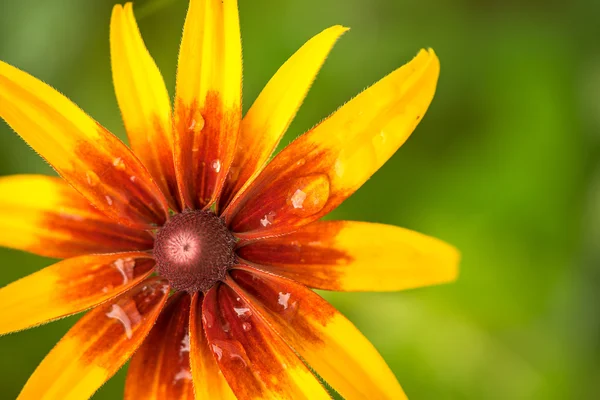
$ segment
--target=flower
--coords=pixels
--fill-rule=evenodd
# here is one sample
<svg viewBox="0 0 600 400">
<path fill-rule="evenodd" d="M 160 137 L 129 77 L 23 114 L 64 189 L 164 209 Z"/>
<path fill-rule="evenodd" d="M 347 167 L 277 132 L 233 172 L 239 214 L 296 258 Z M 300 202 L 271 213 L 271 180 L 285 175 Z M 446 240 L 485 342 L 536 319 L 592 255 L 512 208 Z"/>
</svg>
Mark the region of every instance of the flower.
<svg viewBox="0 0 600 400">
<path fill-rule="evenodd" d="M 117 97 L 132 150 L 54 89 L 16 68 L 0 62 L 0 116 L 64 178 L 25 175 L 0 178 L 0 245 L 66 259 L 0 289 L 0 334 L 17 331 L 89 309 L 41 363 L 22 390 L 19 399 L 87 399 L 132 356 L 124 392 L 127 399 L 254 398 L 330 398 L 308 365 L 345 398 L 404 398 L 404 392 L 380 355 L 350 322 L 310 288 L 346 291 L 391 291 L 450 281 L 457 275 L 458 253 L 453 247 L 431 237 L 397 227 L 370 223 L 319 220 L 354 192 L 403 144 L 422 118 L 434 95 L 440 63 L 432 50 L 422 50 L 412 61 L 388 75 L 288 146 L 268 164 L 270 156 L 289 125 L 332 46 L 347 29 L 336 25 L 313 37 L 278 70 L 242 120 L 241 115 L 241 45 L 236 0 L 190 0 L 179 57 L 174 112 L 160 72 L 145 47 L 135 21 L 131 3 L 113 8 L 110 37 L 112 68 Z"/>
</svg>

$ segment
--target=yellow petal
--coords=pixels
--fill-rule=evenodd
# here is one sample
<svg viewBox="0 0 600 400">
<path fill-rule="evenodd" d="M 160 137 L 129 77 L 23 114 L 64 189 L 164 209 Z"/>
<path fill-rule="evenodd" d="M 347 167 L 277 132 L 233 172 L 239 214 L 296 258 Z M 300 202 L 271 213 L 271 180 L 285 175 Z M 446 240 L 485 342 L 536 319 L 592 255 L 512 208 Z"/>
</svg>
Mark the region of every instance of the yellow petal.
<svg viewBox="0 0 600 400">
<path fill-rule="evenodd" d="M 194 384 L 194 390 L 197 400 L 209 400 L 213 399 L 226 400 L 236 400 L 236 398 L 224 377 L 214 358 L 213 353 L 209 348 L 206 336 L 202 323 L 202 309 L 203 295 L 197 292 L 192 299 L 190 318 L 189 340 L 190 346 L 190 359 Z"/>
<path fill-rule="evenodd" d="M 64 96 L 42 82 L 20 70 L 0 61 L 0 116 L 35 150 L 42 156 L 78 191 L 93 205 L 121 223 L 143 229 L 153 229 L 166 221 L 168 206 L 163 195 L 145 168 L 133 153 L 121 142 Z"/>
<path fill-rule="evenodd" d="M 168 92 L 161 74 L 150 54 L 146 48 L 134 17 L 132 3 L 127 3 L 124 7 L 116 4 L 113 9 L 110 32 L 110 40 L 112 72 L 116 95 L 132 149 L 148 169 L 169 201 L 171 208 L 179 209 L 178 203 L 179 199 L 173 159 L 173 142 L 170 101 Z"/>
<path fill-rule="evenodd" d="M 460 255 L 456 248 L 438 239 L 403 228 L 381 224 L 344 221 L 317 221 L 287 235 L 258 240 L 240 248 L 237 255 L 261 269 L 281 275 L 315 288 L 339 291 L 393 291 L 449 282 L 457 278 Z"/>
<path fill-rule="evenodd" d="M 238 295 L 229 287 L 223 284 L 214 287 L 207 292 L 202 307 L 204 327 L 209 346 L 217 363 L 238 399 L 248 400 L 253 399 L 330 399 L 329 395 L 302 361 L 276 333 L 262 317 L 253 311 L 253 306 Z"/>
<path fill-rule="evenodd" d="M 212 204 L 221 191 L 234 155 L 241 117 L 241 90 L 242 68 L 241 44 L 238 13 L 236 0 L 191 0 L 184 28 L 178 63 L 175 109 L 175 158 L 179 184 L 186 205 L 192 208 L 201 208 Z"/>
<path fill-rule="evenodd" d="M 0 335 L 24 329 L 82 311 L 110 299 L 131 288 L 152 273 L 155 262 L 148 253 L 116 253 L 107 255 L 92 255 L 76 257 L 62 261 L 16 281 L 0 289 Z"/>
<path fill-rule="evenodd" d="M 42 399 L 47 400 L 72 400 L 87 399 L 127 361 L 143 341 L 155 322 L 167 299 L 170 288 L 166 281 L 155 278 L 151 278 L 117 298 L 94 309 L 81 318 L 51 351 L 32 374 L 19 396 L 18 400 Z"/>
<path fill-rule="evenodd" d="M 255 271 L 234 270 L 231 275 L 236 284 L 232 286 L 240 297 L 251 300 L 252 304 L 273 328 L 321 377 L 346 399 L 384 399 L 396 400 L 407 399 L 394 375 L 373 346 L 359 331 L 356 327 L 327 302 L 311 290 L 290 280 Z"/>
<path fill-rule="evenodd" d="M 124 400 L 194 400 L 194 390 L 190 368 L 190 339 L 189 332 L 190 296 L 185 292 L 179 292 L 170 298 L 151 331 L 142 344 L 131 359 L 127 373 Z"/>
<path fill-rule="evenodd" d="M 349 102 L 312 130 L 304 134 L 281 152 L 265 168 L 247 190 L 231 204 L 225 212 L 225 216 L 232 228 L 241 237 L 263 237 L 289 232 L 320 218 L 335 208 L 356 190 L 389 159 L 411 134 L 424 115 L 434 95 L 439 73 L 439 62 L 433 51 L 422 50 L 413 60 L 384 78 Z"/>
<path fill-rule="evenodd" d="M 22 250 L 49 257 L 66 258 L 80 255 L 152 249 L 154 239 L 148 232 L 127 227 L 112 220 L 92 206 L 89 202 L 63 180 L 59 178 L 40 175 L 14 175 L 0 178 L 0 245 Z"/>
<path fill-rule="evenodd" d="M 347 29 L 341 26 L 334 26 L 325 30 L 311 39 L 291 57 L 285 63 L 271 79 L 262 91 L 243 119 L 236 153 L 221 202 L 225 204 L 249 181 L 251 181 L 264 166 L 295 116 L 317 74 L 334 44 Z"/>
</svg>

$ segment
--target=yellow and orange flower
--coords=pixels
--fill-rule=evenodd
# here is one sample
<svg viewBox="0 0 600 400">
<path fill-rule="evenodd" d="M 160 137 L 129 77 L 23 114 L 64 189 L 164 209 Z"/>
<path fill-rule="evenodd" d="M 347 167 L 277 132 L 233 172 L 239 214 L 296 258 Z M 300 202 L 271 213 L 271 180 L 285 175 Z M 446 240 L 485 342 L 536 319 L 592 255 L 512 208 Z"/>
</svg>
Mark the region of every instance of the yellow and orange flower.
<svg viewBox="0 0 600 400">
<path fill-rule="evenodd" d="M 330 398 L 314 372 L 347 399 L 405 398 L 403 391 L 379 354 L 351 323 L 310 288 L 345 291 L 391 291 L 451 281 L 457 275 L 458 253 L 452 246 L 413 231 L 380 224 L 343 221 L 318 221 L 352 194 L 405 142 L 422 118 L 434 95 L 440 66 L 433 50 L 423 50 L 409 63 L 388 75 L 288 146 L 268 164 L 271 155 L 289 125 L 332 46 L 347 29 L 336 25 L 313 37 L 280 68 L 242 119 L 241 107 L 242 57 L 236 0 L 190 0 L 179 57 L 174 111 L 162 77 L 144 44 L 134 18 L 131 3 L 113 8 L 110 37 L 112 68 L 116 93 L 132 150 L 57 91 L 20 70 L 0 61 L 0 116 L 64 178 L 25 175 L 0 178 L 0 245 L 64 260 L 0 289 L 0 335 L 21 330 L 89 309 L 41 363 L 22 390 L 19 399 L 87 399 L 132 356 L 125 388 L 125 399 Z"/>
</svg>

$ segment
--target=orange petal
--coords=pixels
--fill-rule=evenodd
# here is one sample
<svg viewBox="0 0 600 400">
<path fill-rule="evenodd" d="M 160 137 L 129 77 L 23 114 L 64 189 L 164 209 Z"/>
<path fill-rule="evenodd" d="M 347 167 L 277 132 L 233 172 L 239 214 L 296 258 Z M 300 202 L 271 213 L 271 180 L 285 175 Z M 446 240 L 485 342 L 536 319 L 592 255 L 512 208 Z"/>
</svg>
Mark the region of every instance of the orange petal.
<svg viewBox="0 0 600 400">
<path fill-rule="evenodd" d="M 201 208 L 213 203 L 220 193 L 234 155 L 241 117 L 241 86 L 242 68 L 240 30 L 236 0 L 191 0 L 184 28 L 178 63 L 177 84 L 175 108 L 175 160 L 180 188 L 186 205 L 191 208 Z"/>
<path fill-rule="evenodd" d="M 456 279 L 458 273 L 459 253 L 455 248 L 440 240 L 410 230 L 388 225 L 361 222 L 339 221 L 316 221 L 290 234 L 256 241 L 238 249 L 238 255 L 260 269 L 290 278 L 314 288 L 339 291 L 394 291 L 448 282 Z"/>
<path fill-rule="evenodd" d="M 148 250 L 153 248 L 153 237 L 147 232 L 120 225 L 100 212 L 63 180 L 59 178 L 40 175 L 17 175 L 0 178 L 0 245 L 18 249 L 49 257 L 66 258 L 85 254 L 140 250 Z"/>
<path fill-rule="evenodd" d="M 317 74 L 337 39 L 348 29 L 341 26 L 334 26 L 325 30 L 311 39 L 291 57 L 286 62 L 269 81 L 243 119 L 236 153 L 221 200 L 221 205 L 226 205 L 248 181 L 252 181 L 263 168 L 295 116 Z"/>
<path fill-rule="evenodd" d="M 131 360 L 128 371 L 125 389 L 125 400 L 165 400 L 181 400 L 194 399 L 194 392 L 190 367 L 190 344 L 189 329 L 190 296 L 184 292 L 180 292 L 171 297 L 150 333 Z"/>
<path fill-rule="evenodd" d="M 202 310 L 203 294 L 196 293 L 193 297 L 190 318 L 190 357 L 192 368 L 192 374 L 194 382 L 194 389 L 197 400 L 209 400 L 213 399 L 226 400 L 236 400 L 236 398 L 224 377 L 219 367 L 216 362 L 212 352 L 209 348 L 202 323 Z"/>
<path fill-rule="evenodd" d="M 238 399 L 330 399 L 329 395 L 294 352 L 282 341 L 262 318 L 253 311 L 253 307 L 226 285 L 219 285 L 207 292 L 203 306 L 203 322 L 209 345 L 226 379 Z"/>
<path fill-rule="evenodd" d="M 173 157 L 173 140 L 171 107 L 169 95 L 160 71 L 145 46 L 134 17 L 132 3 L 127 3 L 123 8 L 120 4 L 114 6 L 111 20 L 110 37 L 112 74 L 117 98 L 132 149 L 148 169 L 167 198 L 172 209 L 180 210 L 178 203 L 179 199 Z"/>
<path fill-rule="evenodd" d="M 110 299 L 131 288 L 152 273 L 155 262 L 147 253 L 116 253 L 115 254 L 82 256 L 64 260 L 14 282 L 0 289 L 0 335 L 24 329 L 82 311 Z"/>
<path fill-rule="evenodd" d="M 362 93 L 312 130 L 303 135 L 277 155 L 242 195 L 228 207 L 224 215 L 234 231 L 240 233 L 240 237 L 251 237 L 272 236 L 292 231 L 301 226 L 318 219 L 332 210 L 356 190 L 391 157 L 410 135 L 422 118 L 433 97 L 439 72 L 439 62 L 433 51 L 422 50 L 412 61 L 392 73 Z"/>
<path fill-rule="evenodd" d="M 258 272 L 254 273 L 235 269 L 231 274 L 237 294 L 240 298 L 251 299 L 257 310 L 270 326 L 328 383 L 346 399 L 402 399 L 406 398 L 394 375 L 373 346 L 353 325 L 327 302 L 311 290 L 290 280 Z"/>
<path fill-rule="evenodd" d="M 87 399 L 126 362 L 140 345 L 152 327 L 167 299 L 170 289 L 166 281 L 156 278 L 151 278 L 114 300 L 95 308 L 80 319 L 43 360 L 29 379 L 17 400 L 36 399 L 54 400 L 75 399 Z"/>
<path fill-rule="evenodd" d="M 0 62 L 0 116 L 36 151 L 42 156 L 74 187 L 96 207 L 123 224 L 145 229 L 152 229 L 166 220 L 168 207 L 162 194 L 147 171 L 133 153 L 121 142 L 64 96 L 42 82 L 23 72 L 5 63 Z"/>
</svg>

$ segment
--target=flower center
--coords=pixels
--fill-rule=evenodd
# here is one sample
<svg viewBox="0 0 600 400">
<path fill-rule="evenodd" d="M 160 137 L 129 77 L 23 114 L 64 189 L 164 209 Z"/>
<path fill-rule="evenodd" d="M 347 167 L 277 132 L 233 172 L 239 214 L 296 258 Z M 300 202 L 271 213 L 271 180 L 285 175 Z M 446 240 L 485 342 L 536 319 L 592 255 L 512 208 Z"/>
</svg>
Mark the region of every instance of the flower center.
<svg viewBox="0 0 600 400">
<path fill-rule="evenodd" d="M 173 216 L 157 233 L 154 246 L 154 256 L 157 263 L 157 270 L 158 274 L 169 280 L 173 288 L 180 291 L 196 292 L 207 291 L 218 281 L 224 279 L 227 271 L 235 262 L 236 258 L 234 253 L 235 239 L 224 224 L 223 220 L 210 211 L 198 211 L 187 211 Z"/>
</svg>

